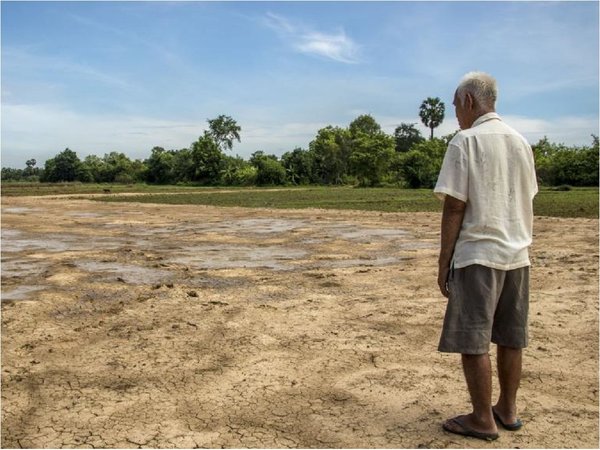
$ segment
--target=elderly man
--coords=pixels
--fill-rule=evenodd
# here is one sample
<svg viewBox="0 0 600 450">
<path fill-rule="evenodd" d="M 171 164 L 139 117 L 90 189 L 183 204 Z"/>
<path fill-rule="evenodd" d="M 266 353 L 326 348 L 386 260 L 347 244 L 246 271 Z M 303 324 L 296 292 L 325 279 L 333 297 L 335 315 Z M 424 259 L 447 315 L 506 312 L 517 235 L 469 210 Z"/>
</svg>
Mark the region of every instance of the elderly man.
<svg viewBox="0 0 600 450">
<path fill-rule="evenodd" d="M 438 280 L 440 290 L 448 300 L 439 347 L 440 352 L 461 353 L 464 373 L 473 408 L 470 414 L 453 417 L 442 425 L 449 432 L 489 440 L 498 439 L 498 425 L 513 432 L 523 425 L 517 417 L 516 397 L 521 377 L 522 351 L 528 344 L 527 322 L 529 289 L 529 262 L 528 249 L 532 241 L 532 201 L 538 190 L 531 147 L 521 135 L 504 123 L 495 111 L 497 92 L 496 81 L 486 73 L 472 72 L 463 77 L 454 95 L 455 111 L 461 130 L 449 144 L 434 192 L 444 201 L 442 217 Z M 492 407 L 492 373 L 489 352 L 490 341 L 497 345 L 497 361 L 500 392 L 498 402 Z"/>
</svg>

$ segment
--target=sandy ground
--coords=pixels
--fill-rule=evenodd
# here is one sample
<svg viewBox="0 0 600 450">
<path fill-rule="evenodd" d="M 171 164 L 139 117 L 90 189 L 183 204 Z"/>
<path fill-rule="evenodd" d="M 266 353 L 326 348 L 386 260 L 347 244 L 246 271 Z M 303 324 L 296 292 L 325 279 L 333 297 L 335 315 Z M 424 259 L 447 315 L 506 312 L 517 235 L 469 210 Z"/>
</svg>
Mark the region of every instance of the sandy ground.
<svg viewBox="0 0 600 450">
<path fill-rule="evenodd" d="M 436 349 L 445 303 L 436 286 L 439 213 L 393 214 L 312 210 L 295 211 L 136 204 L 112 204 L 72 199 L 2 198 L 2 447 L 184 447 L 453 448 L 476 447 L 525 448 L 598 447 L 598 220 L 535 218 L 530 321 L 531 346 L 526 350 L 519 413 L 526 426 L 517 433 L 503 431 L 493 444 L 448 434 L 441 429 L 442 420 L 470 409 L 458 356 L 437 353 Z"/>
</svg>

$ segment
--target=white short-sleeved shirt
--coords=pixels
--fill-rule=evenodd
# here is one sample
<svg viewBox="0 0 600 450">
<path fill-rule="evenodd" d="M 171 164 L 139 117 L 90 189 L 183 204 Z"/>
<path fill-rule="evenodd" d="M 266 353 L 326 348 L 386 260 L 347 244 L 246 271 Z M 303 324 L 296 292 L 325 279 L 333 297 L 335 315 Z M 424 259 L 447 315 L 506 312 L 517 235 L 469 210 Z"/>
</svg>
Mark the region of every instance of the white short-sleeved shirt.
<svg viewBox="0 0 600 450">
<path fill-rule="evenodd" d="M 434 192 L 442 200 L 447 194 L 466 203 L 465 214 L 453 258 L 454 267 L 460 268 L 475 264 L 502 270 L 511 270 L 530 265 L 528 249 L 532 242 L 533 209 L 532 202 L 538 190 L 532 149 L 525 139 L 516 131 L 504 123 L 496 113 L 488 113 L 478 118 L 469 129 L 461 131 L 452 139 L 448 146 Z"/>
</svg>

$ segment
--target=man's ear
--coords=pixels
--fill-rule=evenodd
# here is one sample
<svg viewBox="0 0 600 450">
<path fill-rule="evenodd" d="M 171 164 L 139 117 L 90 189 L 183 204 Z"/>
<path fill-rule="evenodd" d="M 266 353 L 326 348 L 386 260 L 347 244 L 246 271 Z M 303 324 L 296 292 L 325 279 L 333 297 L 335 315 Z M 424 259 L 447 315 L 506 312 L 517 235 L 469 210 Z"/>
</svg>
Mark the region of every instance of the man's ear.
<svg viewBox="0 0 600 450">
<path fill-rule="evenodd" d="M 473 110 L 474 108 L 474 100 L 473 96 L 469 93 L 466 93 L 465 102 L 468 107 L 469 110 Z"/>
</svg>

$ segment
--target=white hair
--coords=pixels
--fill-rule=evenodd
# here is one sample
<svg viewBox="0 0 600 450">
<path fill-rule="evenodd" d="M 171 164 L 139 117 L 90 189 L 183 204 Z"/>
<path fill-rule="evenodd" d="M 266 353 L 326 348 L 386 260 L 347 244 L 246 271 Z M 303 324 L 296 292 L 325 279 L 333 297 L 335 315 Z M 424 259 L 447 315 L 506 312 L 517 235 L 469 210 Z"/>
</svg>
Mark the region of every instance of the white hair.
<svg viewBox="0 0 600 450">
<path fill-rule="evenodd" d="M 496 80 L 489 74 L 482 72 L 469 72 L 462 78 L 455 93 L 463 106 L 464 104 L 467 93 L 471 94 L 480 107 L 495 109 L 495 104 L 498 92 Z"/>
</svg>

